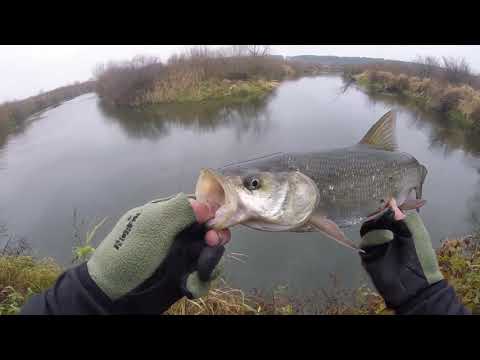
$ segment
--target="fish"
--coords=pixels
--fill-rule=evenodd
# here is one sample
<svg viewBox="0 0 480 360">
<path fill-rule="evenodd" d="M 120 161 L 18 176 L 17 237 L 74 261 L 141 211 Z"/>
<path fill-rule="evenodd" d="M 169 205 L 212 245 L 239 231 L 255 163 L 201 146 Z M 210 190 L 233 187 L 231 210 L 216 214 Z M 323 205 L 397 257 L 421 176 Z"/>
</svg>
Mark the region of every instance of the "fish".
<svg viewBox="0 0 480 360">
<path fill-rule="evenodd" d="M 281 152 L 262 157 L 227 165 L 219 169 L 205 168 L 201 170 L 195 188 L 195 199 L 209 204 L 216 209 L 215 215 L 206 225 L 219 231 L 239 224 L 262 231 L 317 232 L 349 248 L 361 251 L 353 241 L 347 238 L 342 229 L 379 217 L 387 210 L 394 200 L 402 211 L 418 209 L 427 203 L 422 197 L 422 190 L 428 169 L 411 155 L 398 150 L 395 132 L 396 124 L 396 111 L 389 111 L 374 124 L 359 142 L 349 147 L 313 152 Z"/>
</svg>

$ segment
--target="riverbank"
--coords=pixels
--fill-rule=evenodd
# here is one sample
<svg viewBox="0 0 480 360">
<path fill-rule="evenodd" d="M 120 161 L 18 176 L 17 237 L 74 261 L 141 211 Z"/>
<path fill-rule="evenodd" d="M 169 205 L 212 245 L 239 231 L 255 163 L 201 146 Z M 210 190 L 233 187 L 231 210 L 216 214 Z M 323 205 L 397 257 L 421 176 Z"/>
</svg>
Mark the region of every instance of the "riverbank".
<svg viewBox="0 0 480 360">
<path fill-rule="evenodd" d="M 47 110 L 58 106 L 62 103 L 84 94 L 95 91 L 95 81 L 86 81 L 86 82 L 65 86 L 21 100 L 10 101 L 0 104 L 0 148 L 5 144 L 10 134 L 22 131 L 27 125 L 27 118 L 38 115 Z"/>
<path fill-rule="evenodd" d="M 235 48 L 219 50 L 197 47 L 180 54 L 173 55 L 164 63 L 159 58 L 138 56 L 129 61 L 104 64 L 100 64 L 95 71 L 97 86 L 96 90 L 99 96 L 106 102 L 116 106 L 140 107 L 145 105 L 169 103 L 201 102 L 209 100 L 228 99 L 233 99 L 245 101 L 262 97 L 270 93 L 275 89 L 279 82 L 287 78 L 306 76 L 320 73 L 322 67 L 318 65 L 311 65 L 296 61 L 289 61 L 280 56 L 274 56 L 267 53 L 237 52 Z"/>
<path fill-rule="evenodd" d="M 465 131 L 471 131 L 480 134 L 480 91 L 466 84 L 451 84 L 428 78 L 422 78 L 414 76 L 408 76 L 404 74 L 396 74 L 386 71 L 368 70 L 357 74 L 348 74 L 348 80 L 353 81 L 371 93 L 393 95 L 407 99 L 414 105 L 428 111 L 433 111 L 441 114 L 452 124 Z"/>
<path fill-rule="evenodd" d="M 246 102 L 263 98 L 272 92 L 280 83 L 275 80 L 265 80 L 261 79 L 247 80 L 231 80 L 225 79 L 223 80 L 207 80 L 187 86 L 180 84 L 176 84 L 161 82 L 155 85 L 152 90 L 134 100 L 132 106 L 137 106 L 168 103 L 195 103 L 209 101 L 223 100 L 230 102 Z"/>
<path fill-rule="evenodd" d="M 311 299 L 296 299 L 288 296 L 280 286 L 272 295 L 248 294 L 239 289 L 229 287 L 220 281 L 205 297 L 194 300 L 182 299 L 171 307 L 167 313 L 169 315 L 276 315 L 315 314 L 348 315 L 391 314 L 378 294 L 366 286 L 351 290 L 336 288 L 321 291 L 323 297 Z M 51 286 L 63 270 L 51 259 L 38 259 L 20 252 L 4 252 L 0 257 L 0 315 L 9 315 L 17 313 L 30 294 L 38 293 Z M 437 251 L 440 268 L 446 279 L 455 289 L 462 302 L 475 313 L 480 313 L 480 236 L 479 234 L 459 239 L 446 240 Z"/>
<path fill-rule="evenodd" d="M 14 127 L 22 122 L 30 116 L 50 108 L 60 105 L 62 102 L 70 100 L 76 97 L 95 90 L 95 81 L 85 81 L 87 82 L 77 83 L 71 85 L 60 87 L 50 91 L 41 93 L 22 100 L 11 101 L 0 104 L 0 126 L 4 126 L 8 125 Z"/>
</svg>

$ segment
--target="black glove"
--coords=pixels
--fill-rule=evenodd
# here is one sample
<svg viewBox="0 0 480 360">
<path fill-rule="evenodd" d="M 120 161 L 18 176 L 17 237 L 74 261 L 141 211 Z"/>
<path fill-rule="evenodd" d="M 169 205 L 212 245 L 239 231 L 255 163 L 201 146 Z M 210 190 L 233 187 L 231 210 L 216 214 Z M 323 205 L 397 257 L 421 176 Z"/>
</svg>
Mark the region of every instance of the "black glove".
<svg viewBox="0 0 480 360">
<path fill-rule="evenodd" d="M 205 239 L 206 226 L 198 224 L 192 207 L 187 197 L 183 193 L 171 198 L 152 201 L 140 207 L 132 209 L 122 216 L 113 229 L 102 242 L 87 263 L 88 271 L 91 278 L 96 284 L 114 304 L 115 312 L 144 313 L 161 313 L 172 304 L 184 296 L 192 298 L 207 295 L 210 281 L 219 275 L 220 269 L 211 274 L 224 253 L 224 247 L 220 245 L 214 247 L 208 246 Z"/>
<path fill-rule="evenodd" d="M 210 281 L 219 276 L 219 270 L 218 265 L 225 251 L 224 246 L 209 247 L 205 242 L 206 226 L 195 223 L 177 235 L 165 259 L 152 276 L 139 286 L 114 302 L 115 312 L 130 313 L 152 313 L 161 314 L 177 301 L 185 296 L 192 299 L 205 295 L 208 291 Z"/>
<path fill-rule="evenodd" d="M 414 212 L 409 213 L 404 220 L 395 220 L 393 210 L 389 210 L 381 217 L 362 224 L 360 232 L 362 239 L 360 247 L 366 252 L 360 255 L 362 259 L 362 264 L 371 277 L 372 281 L 389 308 L 396 310 L 409 305 L 407 304 L 435 284 L 443 279 L 429 235 L 418 213 Z"/>
<path fill-rule="evenodd" d="M 132 209 L 122 216 L 112 230 L 100 244 L 88 262 L 67 270 L 59 277 L 53 286 L 41 294 L 33 295 L 22 308 L 21 314 L 49 314 L 53 315 L 74 314 L 161 314 L 182 297 L 196 298 L 207 294 L 212 281 L 221 274 L 221 258 L 225 250 L 224 245 L 228 240 L 223 235 L 230 237 L 227 233 L 218 234 L 217 241 L 212 241 L 212 230 L 207 232 L 205 225 L 197 223 L 207 221 L 207 209 L 196 204 L 194 208 L 187 196 L 180 194 L 172 198 L 152 201 L 143 206 Z"/>
</svg>

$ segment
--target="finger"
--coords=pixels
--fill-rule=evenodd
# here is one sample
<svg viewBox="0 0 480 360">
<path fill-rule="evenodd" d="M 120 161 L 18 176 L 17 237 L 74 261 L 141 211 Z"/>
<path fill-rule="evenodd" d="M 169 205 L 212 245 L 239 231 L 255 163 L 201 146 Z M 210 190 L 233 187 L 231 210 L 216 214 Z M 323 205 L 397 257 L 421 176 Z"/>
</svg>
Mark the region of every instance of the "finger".
<svg viewBox="0 0 480 360">
<path fill-rule="evenodd" d="M 402 220 L 406 218 L 405 214 L 401 211 L 397 205 L 396 200 L 392 198 L 389 202 L 389 206 L 394 212 L 394 219 L 397 220 Z"/>
<path fill-rule="evenodd" d="M 209 230 L 205 235 L 205 240 L 208 246 L 213 247 L 217 246 L 221 244 L 222 240 L 220 236 L 219 232 L 218 232 L 214 230 Z"/>
<path fill-rule="evenodd" d="M 207 244 L 210 246 L 224 245 L 228 243 L 230 241 L 231 237 L 231 233 L 229 229 L 224 229 L 219 231 L 213 230 L 209 230 L 205 235 L 205 239 Z"/>
<path fill-rule="evenodd" d="M 200 280 L 205 282 L 210 280 L 211 275 L 224 253 L 225 249 L 223 246 L 216 246 L 214 247 L 205 247 L 202 251 L 199 257 L 198 262 L 198 273 Z"/>
<path fill-rule="evenodd" d="M 221 241 L 221 245 L 225 245 L 230 241 L 231 237 L 231 233 L 229 229 L 224 229 L 219 231 L 218 231 Z"/>
<path fill-rule="evenodd" d="M 198 201 L 193 199 L 189 199 L 191 205 L 195 215 L 197 222 L 201 224 L 206 222 L 210 219 L 214 217 L 215 214 L 212 208 L 207 204 Z"/>
</svg>

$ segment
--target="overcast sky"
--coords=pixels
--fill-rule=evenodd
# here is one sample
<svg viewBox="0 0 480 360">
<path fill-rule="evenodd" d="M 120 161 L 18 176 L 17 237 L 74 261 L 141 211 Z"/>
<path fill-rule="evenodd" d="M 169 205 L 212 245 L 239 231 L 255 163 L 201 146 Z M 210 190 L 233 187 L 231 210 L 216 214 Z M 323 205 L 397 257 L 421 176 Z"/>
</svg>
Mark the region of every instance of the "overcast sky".
<svg viewBox="0 0 480 360">
<path fill-rule="evenodd" d="M 111 60 L 122 60 L 129 59 L 138 54 L 158 56 L 164 60 L 173 53 L 182 50 L 189 45 L 29 45 L 0 45 L 0 102 L 8 100 L 24 98 L 36 94 L 41 90 L 48 90 L 77 81 L 84 81 L 91 77 L 94 66 L 99 63 Z M 475 72 L 480 72 L 480 45 L 463 46 L 445 45 L 413 45 L 409 46 L 391 45 L 273 45 L 272 49 L 273 53 L 289 56 L 310 54 L 319 55 L 354 56 L 373 57 L 403 60 L 412 60 L 418 55 L 448 56 L 463 57 L 470 63 Z"/>
</svg>

